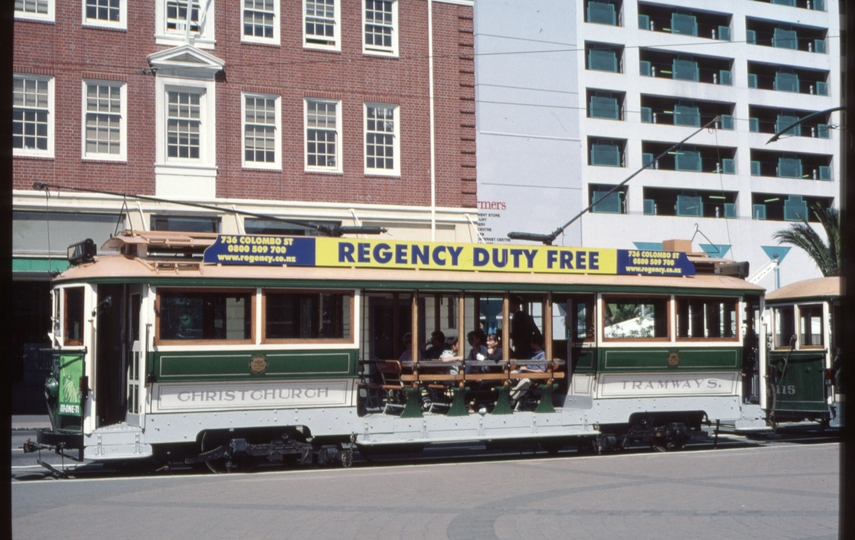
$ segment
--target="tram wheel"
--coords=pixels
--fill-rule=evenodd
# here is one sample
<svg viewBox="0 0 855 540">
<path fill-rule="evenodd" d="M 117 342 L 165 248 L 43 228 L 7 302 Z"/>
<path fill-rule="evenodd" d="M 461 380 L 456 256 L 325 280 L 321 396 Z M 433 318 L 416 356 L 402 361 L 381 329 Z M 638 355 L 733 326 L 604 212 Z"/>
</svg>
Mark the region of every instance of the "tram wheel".
<svg viewBox="0 0 855 540">
<path fill-rule="evenodd" d="M 202 436 L 201 441 L 201 453 L 215 449 L 223 444 L 227 444 L 229 437 L 209 431 L 205 431 Z M 210 471 L 216 474 L 226 473 L 229 472 L 225 458 L 219 458 L 205 461 L 205 464 Z"/>
</svg>

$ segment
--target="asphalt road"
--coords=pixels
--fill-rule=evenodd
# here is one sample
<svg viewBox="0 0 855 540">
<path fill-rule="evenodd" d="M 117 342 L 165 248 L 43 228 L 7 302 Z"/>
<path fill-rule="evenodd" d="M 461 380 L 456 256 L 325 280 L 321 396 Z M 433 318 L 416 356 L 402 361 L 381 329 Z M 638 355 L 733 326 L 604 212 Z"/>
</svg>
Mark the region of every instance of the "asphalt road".
<svg viewBox="0 0 855 540">
<path fill-rule="evenodd" d="M 340 538 L 509 539 L 515 538 L 654 539 L 837 539 L 839 496 L 839 443 L 791 443 L 662 453 L 629 453 L 601 456 L 565 452 L 556 457 L 520 459 L 390 463 L 342 469 L 314 469 L 226 475 L 198 475 L 23 481 L 12 482 L 12 525 L 15 538 L 245 538 Z"/>
</svg>

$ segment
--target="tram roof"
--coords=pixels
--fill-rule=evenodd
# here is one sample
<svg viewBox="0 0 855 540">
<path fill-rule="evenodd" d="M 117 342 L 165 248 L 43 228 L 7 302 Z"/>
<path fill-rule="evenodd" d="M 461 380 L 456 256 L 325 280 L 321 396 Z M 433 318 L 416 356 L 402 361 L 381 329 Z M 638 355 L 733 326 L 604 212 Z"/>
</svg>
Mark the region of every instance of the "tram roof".
<svg viewBox="0 0 855 540">
<path fill-rule="evenodd" d="M 587 288 L 591 291 L 610 288 L 732 291 L 734 293 L 763 293 L 763 288 L 735 277 L 712 274 L 698 274 L 688 277 L 586 274 L 547 274 L 512 272 L 487 272 L 377 268 L 356 268 L 216 265 L 194 260 L 177 258 L 168 260 L 143 259 L 125 255 L 96 256 L 95 262 L 71 267 L 55 278 L 56 282 L 89 282 L 112 283 L 133 282 L 202 287 L 207 286 L 268 286 L 307 285 L 324 282 L 325 287 L 340 282 L 342 287 L 366 285 L 375 288 L 417 288 L 427 290 L 500 290 L 508 288 L 547 290 L 549 286 L 562 285 Z"/>
<path fill-rule="evenodd" d="M 811 279 L 795 282 L 774 291 L 767 293 L 766 298 L 766 303 L 780 303 L 791 301 L 810 299 L 815 299 L 836 298 L 841 296 L 841 278 L 836 276 Z"/>
</svg>

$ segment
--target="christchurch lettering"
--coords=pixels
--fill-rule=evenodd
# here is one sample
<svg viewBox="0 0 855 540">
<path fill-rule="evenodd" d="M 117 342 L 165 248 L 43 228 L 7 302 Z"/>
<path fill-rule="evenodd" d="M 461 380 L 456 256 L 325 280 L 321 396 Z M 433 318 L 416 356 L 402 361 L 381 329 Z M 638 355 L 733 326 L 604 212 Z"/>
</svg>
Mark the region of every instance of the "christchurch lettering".
<svg viewBox="0 0 855 540">
<path fill-rule="evenodd" d="M 318 387 L 320 388 L 273 388 L 246 390 L 204 390 L 179 392 L 176 397 L 178 401 L 188 403 L 216 403 L 245 402 L 249 401 L 258 402 L 277 400 L 316 399 L 329 398 L 329 388 Z"/>
</svg>

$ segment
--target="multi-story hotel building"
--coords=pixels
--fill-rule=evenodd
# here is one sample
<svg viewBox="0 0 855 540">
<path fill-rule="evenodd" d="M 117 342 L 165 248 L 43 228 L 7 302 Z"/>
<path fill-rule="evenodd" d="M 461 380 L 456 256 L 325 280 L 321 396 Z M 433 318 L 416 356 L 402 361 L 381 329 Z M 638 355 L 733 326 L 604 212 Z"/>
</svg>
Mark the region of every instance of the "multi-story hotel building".
<svg viewBox="0 0 855 540">
<path fill-rule="evenodd" d="M 508 2 L 478 2 L 475 7 L 479 209 L 483 236 L 489 241 L 507 241 L 508 231 L 551 233 L 589 205 L 599 203 L 557 237 L 555 244 L 649 249 L 661 248 L 663 239 L 693 239 L 693 251 L 750 262 L 752 273 L 765 267 L 776 254 L 780 262 L 780 284 L 821 275 L 806 253 L 779 245 L 772 235 L 807 216 L 822 237 L 826 237 L 808 205 L 839 206 L 842 136 L 838 110 L 813 116 L 771 143 L 773 135 L 800 119 L 840 106 L 840 26 L 837 0 L 576 0 L 512 0 Z M 770 290 L 777 285 L 774 272 L 759 282 Z M 614 193 L 609 190 L 646 166 L 650 165 Z"/>
</svg>

